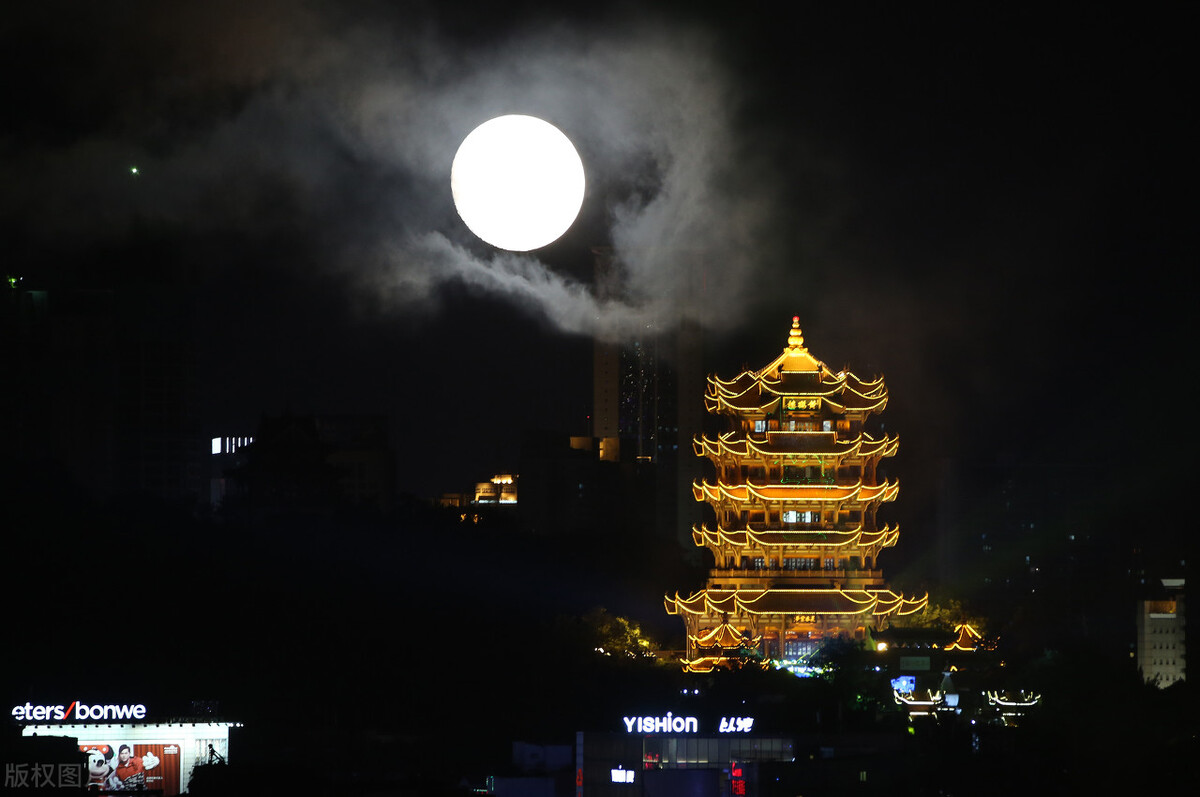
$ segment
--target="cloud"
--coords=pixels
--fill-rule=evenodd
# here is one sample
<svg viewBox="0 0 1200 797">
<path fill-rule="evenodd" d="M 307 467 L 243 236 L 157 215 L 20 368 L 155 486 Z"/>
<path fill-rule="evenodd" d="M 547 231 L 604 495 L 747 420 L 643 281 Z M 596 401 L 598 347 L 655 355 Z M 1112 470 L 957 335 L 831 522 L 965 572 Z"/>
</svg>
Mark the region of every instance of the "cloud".
<svg viewBox="0 0 1200 797">
<path fill-rule="evenodd" d="M 586 34 L 558 29 L 522 37 L 471 55 L 432 80 L 366 83 L 351 101 L 359 139 L 381 158 L 424 185 L 440 187 L 396 241 L 386 240 L 396 274 L 383 279 L 411 280 L 414 272 L 455 278 L 529 306 L 565 330 L 618 337 L 636 334 L 650 324 L 665 328 L 686 319 L 709 325 L 732 324 L 754 278 L 769 257 L 762 242 L 778 220 L 772 202 L 772 182 L 739 158 L 746 143 L 735 135 L 736 99 L 709 39 L 702 33 L 650 28 L 634 32 Z M 443 185 L 456 146 L 474 126 L 493 116 L 514 111 L 544 117 L 566 131 L 583 154 L 589 181 L 589 203 L 603 202 L 601 243 L 610 246 L 618 287 L 602 292 L 558 274 L 534 256 L 480 255 L 457 220 Z M 428 248 L 434 240 L 439 257 L 429 257 Z"/>
<path fill-rule="evenodd" d="M 780 224 L 774 178 L 749 155 L 753 143 L 737 130 L 738 92 L 708 31 L 646 20 L 584 26 L 548 24 L 485 41 L 454 39 L 426 19 L 385 16 L 367 21 L 314 5 L 297 11 L 284 4 L 270 14 L 201 15 L 184 24 L 153 15 L 136 32 L 174 45 L 159 74 L 135 92 L 122 93 L 104 120 L 74 138 L 32 150 L 10 164 L 30 188 L 24 196 L 8 195 L 5 209 L 26 214 L 33 234 L 100 237 L 121 234 L 131 218 L 152 218 L 193 231 L 234 230 L 246 235 L 308 241 L 310 259 L 351 277 L 353 285 L 400 303 L 428 299 L 442 281 L 457 280 L 539 313 L 564 331 L 628 337 L 650 324 L 666 327 L 686 319 L 709 325 L 732 325 L 760 271 L 779 257 L 763 244 Z M 589 185 L 583 220 L 596 245 L 611 247 L 614 280 L 599 294 L 581 267 L 567 275 L 537 257 L 492 253 L 475 241 L 456 216 L 449 191 L 449 167 L 459 142 L 478 124 L 502 113 L 526 113 L 549 120 L 574 140 L 584 159 Z"/>
</svg>

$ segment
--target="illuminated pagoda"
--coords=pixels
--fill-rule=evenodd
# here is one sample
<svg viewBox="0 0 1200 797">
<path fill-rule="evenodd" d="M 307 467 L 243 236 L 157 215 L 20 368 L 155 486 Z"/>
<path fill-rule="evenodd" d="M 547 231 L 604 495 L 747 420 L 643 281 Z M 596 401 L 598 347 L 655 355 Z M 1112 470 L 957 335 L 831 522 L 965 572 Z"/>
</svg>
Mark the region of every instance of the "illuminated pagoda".
<svg viewBox="0 0 1200 797">
<path fill-rule="evenodd" d="M 879 461 L 895 454 L 899 443 L 895 436 L 872 436 L 863 430 L 869 418 L 887 407 L 887 390 L 881 378 L 865 382 L 848 371 L 834 372 L 808 352 L 795 317 L 784 353 L 760 371 L 746 371 L 729 381 L 709 376 L 705 399 L 707 412 L 730 418 L 732 429 L 714 438 L 704 434 L 693 441 L 696 454 L 712 462 L 716 478 L 693 483 L 694 497 L 710 506 L 716 522 L 693 527 L 694 543 L 711 551 L 716 561 L 705 588 L 687 597 L 666 597 L 666 611 L 684 618 L 687 636 L 686 670 L 696 671 L 745 664 L 744 648 L 754 647 L 763 663 L 776 662 L 793 669 L 800 667 L 823 639 L 841 636 L 863 640 L 869 630 L 880 630 L 889 618 L 924 610 L 928 597 L 906 598 L 888 589 L 877 563 L 880 552 L 898 541 L 899 529 L 877 523 L 879 505 L 897 498 L 898 483 L 877 478 Z"/>
</svg>

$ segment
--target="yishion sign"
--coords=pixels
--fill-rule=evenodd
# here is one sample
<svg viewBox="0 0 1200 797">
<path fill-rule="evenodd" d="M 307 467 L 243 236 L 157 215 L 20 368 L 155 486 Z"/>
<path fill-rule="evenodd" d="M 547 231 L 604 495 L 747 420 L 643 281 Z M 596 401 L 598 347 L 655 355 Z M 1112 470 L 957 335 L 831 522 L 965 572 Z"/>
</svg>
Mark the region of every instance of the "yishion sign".
<svg viewBox="0 0 1200 797">
<path fill-rule="evenodd" d="M 699 720 L 695 717 L 674 716 L 668 711 L 665 716 L 659 717 L 622 717 L 627 733 L 699 733 Z M 754 717 L 722 717 L 718 727 L 718 733 L 750 733 L 753 727 Z"/>
<path fill-rule="evenodd" d="M 88 705 L 75 700 L 70 706 L 54 705 L 33 705 L 29 703 L 13 707 L 11 714 L 14 720 L 21 722 L 89 722 L 121 720 L 145 720 L 147 710 L 145 705 L 137 704 L 115 705 L 116 704 Z"/>
</svg>

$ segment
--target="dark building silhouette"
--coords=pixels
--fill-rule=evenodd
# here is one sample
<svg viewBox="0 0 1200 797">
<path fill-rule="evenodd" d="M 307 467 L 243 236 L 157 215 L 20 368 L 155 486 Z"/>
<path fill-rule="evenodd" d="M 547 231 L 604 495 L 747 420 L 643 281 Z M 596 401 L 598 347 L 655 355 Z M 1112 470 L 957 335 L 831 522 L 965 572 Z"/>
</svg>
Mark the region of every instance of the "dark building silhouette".
<svg viewBox="0 0 1200 797">
<path fill-rule="evenodd" d="M 297 416 L 286 414 L 278 417 L 263 417 L 251 443 L 239 448 L 242 463 L 225 472 L 226 495 L 223 509 L 229 517 L 254 522 L 282 516 L 329 516 L 345 509 L 387 514 L 394 508 L 396 481 L 395 457 L 387 441 L 387 420 L 381 416 L 311 415 Z"/>
<path fill-rule="evenodd" d="M 651 532 L 655 516 L 655 472 L 651 463 L 626 454 L 614 460 L 601 450 L 602 440 L 543 431 L 525 433 L 521 443 L 520 497 L 518 507 L 521 526 L 529 532 L 548 535 L 601 533 L 609 537 Z"/>
<path fill-rule="evenodd" d="M 153 283 L 113 274 L 58 281 L 8 276 L 0 287 L 0 335 L 6 342 L 6 385 L 0 405 L 5 440 L 4 455 L 10 467 L 43 471 L 78 488 L 93 499 L 106 500 L 121 495 L 141 494 L 172 502 L 194 502 L 202 493 L 202 445 L 197 426 L 194 330 L 188 292 L 180 285 Z"/>
<path fill-rule="evenodd" d="M 674 536 L 681 544 L 690 539 L 690 527 L 699 517 L 690 493 L 691 467 L 681 468 L 680 441 L 689 448 L 692 436 L 700 431 L 703 418 L 702 396 L 704 377 L 701 364 L 702 332 L 696 323 L 661 318 L 661 326 L 650 322 L 636 338 L 619 344 L 597 337 L 593 355 L 593 420 L 591 434 L 596 439 L 599 459 L 616 462 L 631 457 L 650 466 L 654 483 L 654 528 L 660 536 Z M 623 280 L 621 270 L 608 250 L 597 248 L 595 264 L 596 294 L 602 299 L 620 295 Z"/>
</svg>

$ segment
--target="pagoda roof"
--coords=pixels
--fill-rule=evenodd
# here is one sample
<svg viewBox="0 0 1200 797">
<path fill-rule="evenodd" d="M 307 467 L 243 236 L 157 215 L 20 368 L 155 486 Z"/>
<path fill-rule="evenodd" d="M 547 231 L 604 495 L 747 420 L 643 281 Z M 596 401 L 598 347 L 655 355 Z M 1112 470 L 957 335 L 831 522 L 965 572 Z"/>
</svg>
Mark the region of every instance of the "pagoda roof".
<svg viewBox="0 0 1200 797">
<path fill-rule="evenodd" d="M 666 611 L 670 614 L 719 615 L 755 614 L 760 615 L 783 614 L 814 614 L 848 616 L 861 615 L 881 616 L 892 615 L 907 615 L 922 610 L 928 602 L 928 595 L 921 598 L 907 598 L 888 589 L 847 590 L 834 588 L 816 589 L 754 589 L 732 590 L 703 589 L 685 598 L 678 595 L 665 597 Z"/>
<path fill-rule="evenodd" d="M 973 651 L 980 647 L 982 636 L 970 625 L 966 623 L 962 623 L 955 629 L 956 635 L 956 640 L 946 649 L 959 649 L 967 651 Z"/>
<path fill-rule="evenodd" d="M 718 669 L 741 669 L 752 665 L 764 670 L 770 668 L 770 661 L 762 658 L 729 656 L 725 655 L 705 655 L 690 659 L 686 659 L 682 661 L 684 671 L 694 673 L 710 673 Z"/>
<path fill-rule="evenodd" d="M 1022 690 L 1018 691 L 1015 696 L 1009 692 L 1000 692 L 988 690 L 984 693 L 990 705 L 1006 708 L 1030 708 L 1040 703 L 1042 698 L 1040 694 L 1029 692 Z"/>
<path fill-rule="evenodd" d="M 804 502 L 893 501 L 899 493 L 899 482 L 887 481 L 878 485 L 866 485 L 861 480 L 851 485 L 773 484 L 763 485 L 745 484 L 729 485 L 719 480 L 715 485 L 705 480 L 693 483 L 693 494 L 697 501 L 719 502 L 725 500 L 736 502 L 767 501 L 773 502 L 796 503 Z"/>
<path fill-rule="evenodd" d="M 834 432 L 812 432 L 772 431 L 748 434 L 735 430 L 720 434 L 716 440 L 706 435 L 693 438 L 693 447 L 697 456 L 719 457 L 723 456 L 776 458 L 826 456 L 841 458 L 849 457 L 892 456 L 896 453 L 899 443 L 898 437 L 886 435 L 879 439 L 864 433 L 852 439 L 838 439 Z"/>
<path fill-rule="evenodd" d="M 736 414 L 771 414 L 781 409 L 794 411 L 830 409 L 838 413 L 855 412 L 881 412 L 887 403 L 887 392 L 882 377 L 866 382 L 847 370 L 835 373 L 823 363 L 812 356 L 804 346 L 798 318 L 794 317 L 787 347 L 780 356 L 760 370 L 746 370 L 730 381 L 710 375 L 705 398 L 706 406 L 709 412 L 730 412 Z"/>
<path fill-rule="evenodd" d="M 808 529 L 774 530 L 729 529 L 720 527 L 714 530 L 705 525 L 693 526 L 693 538 L 697 546 L 715 546 L 728 545 L 739 548 L 755 545 L 766 547 L 807 545 L 829 547 L 893 547 L 899 538 L 899 527 L 893 528 L 887 525 L 882 529 L 875 531 L 864 531 L 861 524 L 852 530 Z"/>
<path fill-rule="evenodd" d="M 703 648 L 720 648 L 726 650 L 733 650 L 745 647 L 756 647 L 761 640 L 761 636 L 750 638 L 745 637 L 741 632 L 726 621 L 715 627 L 694 637 L 695 644 Z"/>
</svg>

